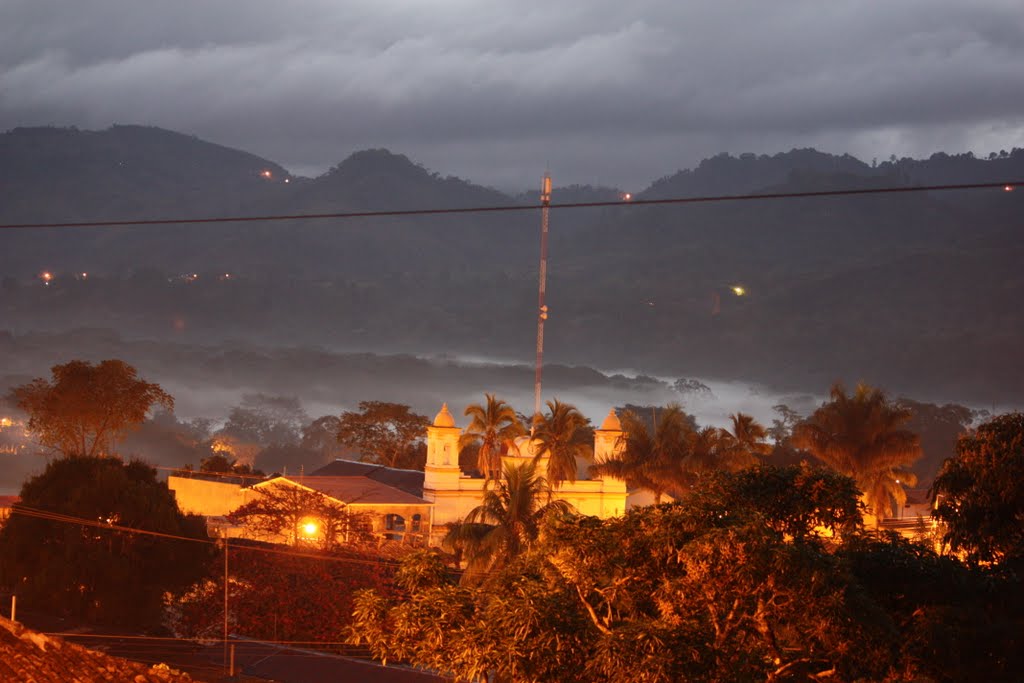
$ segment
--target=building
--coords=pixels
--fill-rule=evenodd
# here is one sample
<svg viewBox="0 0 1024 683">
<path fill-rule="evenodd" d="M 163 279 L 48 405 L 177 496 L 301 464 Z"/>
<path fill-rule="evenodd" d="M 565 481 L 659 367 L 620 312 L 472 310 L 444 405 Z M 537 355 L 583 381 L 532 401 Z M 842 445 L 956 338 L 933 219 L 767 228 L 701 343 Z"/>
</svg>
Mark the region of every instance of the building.
<svg viewBox="0 0 1024 683">
<path fill-rule="evenodd" d="M 463 433 L 445 403 L 427 430 L 427 459 L 424 471 L 403 470 L 339 459 L 303 477 L 278 477 L 248 486 L 201 477 L 170 476 L 168 482 L 183 512 L 205 515 L 218 533 L 233 536 L 245 535 L 245 531 L 226 522 L 226 515 L 259 495 L 266 487 L 283 486 L 298 487 L 318 492 L 366 516 L 370 520 L 374 535 L 382 541 L 396 541 L 417 545 L 424 542 L 438 546 L 451 523 L 460 522 L 482 501 L 485 483 L 483 478 L 465 473 L 458 467 L 459 440 Z M 590 461 L 578 461 L 577 481 L 560 483 L 552 492 L 554 498 L 567 501 L 581 514 L 607 518 L 623 514 L 630 504 L 630 495 L 623 480 L 611 478 L 591 478 L 589 470 Z M 613 409 L 595 432 L 594 460 L 599 463 L 615 456 L 621 446 L 622 428 Z M 546 476 L 548 460 L 529 437 L 522 437 L 517 443 L 518 451 L 502 456 L 505 463 L 536 461 L 539 475 Z M 311 534 L 315 534 L 315 520 L 310 520 Z M 284 537 L 264 540 L 292 542 Z"/>
</svg>

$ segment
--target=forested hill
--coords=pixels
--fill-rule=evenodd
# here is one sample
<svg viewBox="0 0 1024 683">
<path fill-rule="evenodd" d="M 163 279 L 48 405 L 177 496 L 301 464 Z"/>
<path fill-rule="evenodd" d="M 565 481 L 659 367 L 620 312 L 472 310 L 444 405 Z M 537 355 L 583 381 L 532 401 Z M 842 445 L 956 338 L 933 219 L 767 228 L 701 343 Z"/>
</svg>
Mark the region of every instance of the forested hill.
<svg viewBox="0 0 1024 683">
<path fill-rule="evenodd" d="M 739 377 L 816 390 L 833 379 L 869 380 L 897 391 L 952 400 L 1018 400 L 1023 382 L 1024 290 L 1023 188 L 1014 192 L 992 190 L 552 211 L 547 350 L 553 360 L 694 376 Z M 17 330 L 106 325 L 136 335 L 180 334 L 210 341 L 233 335 L 381 350 L 466 352 L 474 355 L 529 358 L 535 330 L 538 212 L 95 229 L 6 230 L 0 233 L 0 324 Z M 0 136 L 0 223 L 329 212 L 535 203 L 535 191 L 513 197 L 459 178 L 442 177 L 387 149 L 356 152 L 319 178 L 297 178 L 269 160 L 160 129 L 120 125 L 104 132 L 21 128 Z M 655 198 L 1024 179 L 1024 150 L 996 153 L 992 159 L 939 153 L 926 160 L 894 159 L 875 164 L 805 149 L 770 156 L 720 155 L 656 181 L 637 197 Z M 554 201 L 605 201 L 622 196 L 616 188 L 575 187 L 554 190 Z M 45 288 L 34 276 L 45 268 L 59 275 Z M 729 286 L 743 283 L 747 295 L 736 298 Z M 89 271 L 88 283 L 64 275 Z"/>
</svg>

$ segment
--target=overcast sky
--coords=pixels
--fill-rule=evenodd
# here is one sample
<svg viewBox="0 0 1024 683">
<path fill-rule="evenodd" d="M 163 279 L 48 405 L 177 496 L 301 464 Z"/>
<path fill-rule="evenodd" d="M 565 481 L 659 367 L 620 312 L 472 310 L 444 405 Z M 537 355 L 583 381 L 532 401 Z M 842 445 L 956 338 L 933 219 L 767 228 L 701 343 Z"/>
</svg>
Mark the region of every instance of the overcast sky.
<svg viewBox="0 0 1024 683">
<path fill-rule="evenodd" d="M 558 184 L 593 183 L 636 189 L 720 151 L 770 153 L 808 146 L 861 157 L 926 156 L 935 151 L 986 153 L 1024 145 L 1024 7 L 1019 0 L 631 0 L 407 0 L 172 0 L 0 0 L 0 128 L 50 124 L 102 129 L 115 122 L 158 125 L 259 154 L 307 176 L 320 173 L 360 148 L 387 147 L 440 172 L 507 189 L 533 187 L 547 166 Z"/>
</svg>

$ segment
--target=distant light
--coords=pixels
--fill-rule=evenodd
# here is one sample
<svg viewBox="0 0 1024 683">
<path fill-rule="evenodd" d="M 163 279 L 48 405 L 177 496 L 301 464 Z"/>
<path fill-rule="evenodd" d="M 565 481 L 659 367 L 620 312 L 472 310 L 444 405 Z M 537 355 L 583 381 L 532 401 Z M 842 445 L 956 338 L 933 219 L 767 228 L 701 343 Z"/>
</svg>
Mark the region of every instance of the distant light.
<svg viewBox="0 0 1024 683">
<path fill-rule="evenodd" d="M 632 194 L 628 192 L 627 192 L 622 195 L 623 202 L 624 201 L 630 201 L 632 198 Z"/>
<path fill-rule="evenodd" d="M 312 536 L 316 534 L 318 529 L 317 525 L 313 522 L 308 522 L 302 525 L 302 529 L 305 535 Z"/>
<path fill-rule="evenodd" d="M 743 296 L 747 293 L 745 287 L 738 285 L 734 285 L 729 289 L 737 296 Z"/>
<path fill-rule="evenodd" d="M 263 177 L 268 179 L 272 178 L 272 172 L 269 170 L 264 170 L 259 174 Z"/>
<path fill-rule="evenodd" d="M 4 417 L 0 419 L 0 427 L 4 428 L 12 426 L 13 422 L 10 418 Z"/>
<path fill-rule="evenodd" d="M 1013 191 L 1014 190 L 1014 186 L 1008 184 L 1003 187 L 1004 191 L 1009 192 Z"/>
<path fill-rule="evenodd" d="M 83 280 L 87 279 L 88 277 L 88 273 L 86 272 L 82 272 L 79 274 L 79 278 Z"/>
<path fill-rule="evenodd" d="M 40 279 L 44 282 L 44 284 L 48 286 L 54 278 L 53 274 L 48 271 L 44 271 L 39 274 Z"/>
<path fill-rule="evenodd" d="M 290 179 L 287 178 L 283 181 L 286 183 L 290 183 Z"/>
</svg>

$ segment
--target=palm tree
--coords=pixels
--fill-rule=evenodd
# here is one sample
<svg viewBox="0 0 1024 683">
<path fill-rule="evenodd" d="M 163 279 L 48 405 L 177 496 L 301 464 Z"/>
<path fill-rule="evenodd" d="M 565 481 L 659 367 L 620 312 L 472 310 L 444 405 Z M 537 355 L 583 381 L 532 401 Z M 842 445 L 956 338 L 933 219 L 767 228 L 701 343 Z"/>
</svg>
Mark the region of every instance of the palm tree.
<svg viewBox="0 0 1024 683">
<path fill-rule="evenodd" d="M 687 451 L 683 463 L 684 477 L 688 483 L 692 484 L 697 474 L 720 469 L 725 465 L 722 449 L 723 441 L 720 430 L 713 427 L 705 427 L 695 431 L 691 430 L 687 435 L 686 442 Z"/>
<path fill-rule="evenodd" d="M 593 459 L 593 433 L 588 419 L 573 405 L 556 400 L 547 402 L 549 414 L 535 417 L 533 438 L 538 442 L 537 459 L 546 455 L 549 457 L 547 477 L 552 486 L 556 487 L 564 481 L 575 482 L 577 473 L 577 458 Z"/>
<path fill-rule="evenodd" d="M 479 444 L 477 467 L 488 479 L 495 478 L 501 470 L 501 449 L 515 449 L 515 438 L 525 435 L 526 431 L 512 407 L 503 400 L 496 399 L 493 394 L 485 394 L 485 405 L 473 404 L 466 407 L 464 415 L 472 417 L 471 422 L 458 441 L 460 451 L 473 444 Z"/>
<path fill-rule="evenodd" d="M 650 490 L 654 495 L 656 504 L 660 503 L 663 495 L 667 492 L 685 485 L 687 464 L 693 432 L 689 425 L 687 416 L 676 403 L 664 408 L 652 434 L 645 421 L 632 411 L 626 411 L 622 417 L 621 451 L 618 457 L 595 465 L 590 469 L 596 476 L 611 476 L 624 480 L 632 487 Z"/>
<path fill-rule="evenodd" d="M 843 386 L 837 382 L 831 389 L 831 401 L 822 405 L 806 420 L 794 428 L 793 444 L 804 449 L 835 470 L 854 479 L 862 491 L 867 508 L 880 520 L 892 512 L 893 504 L 903 505 L 907 497 L 901 484 L 914 485 L 917 478 L 905 468 L 921 456 L 920 438 L 902 427 L 911 417 L 911 412 L 890 403 L 882 391 L 860 383 L 852 395 L 847 395 Z"/>
<path fill-rule="evenodd" d="M 742 413 L 736 413 L 731 416 L 732 427 L 731 431 L 727 429 L 719 429 L 719 449 L 723 467 L 732 470 L 737 470 L 752 466 L 759 462 L 759 456 L 768 455 L 772 449 L 766 441 L 768 434 L 766 428 L 749 415 Z"/>
<path fill-rule="evenodd" d="M 538 535 L 541 522 L 548 514 L 569 514 L 573 508 L 567 501 L 550 500 L 548 483 L 544 478 L 537 476 L 535 460 L 504 466 L 502 479 L 487 482 L 482 503 L 469 512 L 464 521 L 453 526 L 445 538 L 443 545 L 448 550 L 464 553 L 467 560 L 468 575 L 478 575 L 510 560 L 529 548 Z"/>
</svg>

